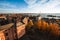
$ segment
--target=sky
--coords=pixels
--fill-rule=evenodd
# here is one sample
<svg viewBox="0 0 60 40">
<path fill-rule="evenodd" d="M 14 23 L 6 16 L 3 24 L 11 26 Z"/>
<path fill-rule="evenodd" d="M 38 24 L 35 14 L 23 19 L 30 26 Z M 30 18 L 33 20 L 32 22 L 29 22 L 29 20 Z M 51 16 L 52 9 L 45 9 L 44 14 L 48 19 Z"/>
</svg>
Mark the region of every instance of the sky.
<svg viewBox="0 0 60 40">
<path fill-rule="evenodd" d="M 0 13 L 60 13 L 60 0 L 0 0 Z"/>
</svg>

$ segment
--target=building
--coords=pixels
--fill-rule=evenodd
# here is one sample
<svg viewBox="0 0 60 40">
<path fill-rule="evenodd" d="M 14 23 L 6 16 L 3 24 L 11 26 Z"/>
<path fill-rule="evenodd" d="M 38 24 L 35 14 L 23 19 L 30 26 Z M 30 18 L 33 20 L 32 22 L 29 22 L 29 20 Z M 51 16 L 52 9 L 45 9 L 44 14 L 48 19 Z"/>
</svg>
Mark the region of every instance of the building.
<svg viewBox="0 0 60 40">
<path fill-rule="evenodd" d="M 11 37 L 11 40 L 14 40 L 12 38 L 12 34 L 11 29 L 12 31 L 11 27 L 13 26 L 13 23 L 9 24 L 1 26 L 0 27 L 0 39 L 3 40 L 9 40 Z M 10 34 L 11 34 L 11 35 L 10 36 Z"/>
<path fill-rule="evenodd" d="M 25 33 L 25 26 L 27 25 L 28 21 L 28 17 L 25 17 L 23 20 L 23 21 L 25 24 L 20 23 L 22 22 L 17 22 L 16 24 L 16 28 L 14 27 L 15 25 L 14 23 L 10 23 L 5 25 L 0 26 L 0 40 L 17 40 L 18 37 L 18 39 L 21 38 Z"/>
<path fill-rule="evenodd" d="M 23 36 L 25 33 L 25 24 L 23 24 L 17 23 L 17 30 L 14 28 L 14 24 L 13 23 L 9 23 L 11 24 L 4 25 L 0 27 L 0 40 L 17 40 L 17 36 L 19 38 Z M 16 36 L 16 31 L 17 31 L 17 35 Z"/>
</svg>

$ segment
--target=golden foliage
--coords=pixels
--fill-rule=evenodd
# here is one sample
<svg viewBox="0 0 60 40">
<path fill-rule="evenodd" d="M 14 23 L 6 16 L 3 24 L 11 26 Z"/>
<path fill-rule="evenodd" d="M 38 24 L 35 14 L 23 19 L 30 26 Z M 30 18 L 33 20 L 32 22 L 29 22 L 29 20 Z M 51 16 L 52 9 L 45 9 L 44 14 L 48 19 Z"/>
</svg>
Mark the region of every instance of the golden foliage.
<svg viewBox="0 0 60 40">
<path fill-rule="evenodd" d="M 39 29 L 46 30 L 48 26 L 48 23 L 42 20 L 37 20 L 39 21 L 35 22 L 36 27 Z"/>
<path fill-rule="evenodd" d="M 39 20 L 35 22 L 34 25 L 39 29 L 41 29 L 42 25 L 42 20 Z"/>
<path fill-rule="evenodd" d="M 37 20 L 39 21 L 36 21 L 34 25 L 39 29 L 42 29 L 42 31 L 48 30 L 49 31 L 50 29 L 50 33 L 52 33 L 54 35 L 60 35 L 59 26 L 57 23 L 52 23 L 48 24 L 46 21 L 42 20 Z"/>
<path fill-rule="evenodd" d="M 55 35 L 59 35 L 58 33 L 59 29 L 58 31 L 59 25 L 55 23 L 51 24 L 53 23 L 50 23 L 49 27 L 51 31 L 51 33 Z"/>
<path fill-rule="evenodd" d="M 34 21 L 30 20 L 27 25 L 26 27 L 30 28 L 33 24 L 33 22 Z"/>
</svg>

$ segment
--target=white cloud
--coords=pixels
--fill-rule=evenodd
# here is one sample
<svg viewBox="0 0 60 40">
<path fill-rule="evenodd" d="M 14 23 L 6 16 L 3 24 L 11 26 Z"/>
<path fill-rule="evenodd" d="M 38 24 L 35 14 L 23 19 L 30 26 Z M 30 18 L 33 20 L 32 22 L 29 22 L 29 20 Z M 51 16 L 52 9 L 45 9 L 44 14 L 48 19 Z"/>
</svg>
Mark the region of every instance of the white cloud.
<svg viewBox="0 0 60 40">
<path fill-rule="evenodd" d="M 23 0 L 29 5 L 30 5 L 34 4 L 37 0 Z"/>
<path fill-rule="evenodd" d="M 0 9 L 0 13 L 12 13 L 19 12 L 19 9 L 17 9 L 17 6 L 7 2 L 2 3 L 4 2 L 1 2 L 0 5 L 1 6 Z"/>
<path fill-rule="evenodd" d="M 57 6 L 60 4 L 60 0 L 52 0 L 46 1 L 48 0 L 41 0 L 43 1 L 40 0 L 36 3 L 37 0 L 33 0 L 33 3 L 32 0 L 29 0 L 29 3 L 28 2 L 28 0 L 25 0 L 26 3 L 28 3 L 28 5 L 27 8 L 22 8 L 24 9 L 20 8 L 22 9 L 16 7 L 15 5 L 12 5 L 8 3 L 9 4 L 2 4 L 5 6 L 9 6 L 13 8 L 9 9 L 6 9 L 0 8 L 0 12 L 4 12 L 3 11 L 7 13 L 11 12 L 12 13 L 60 13 L 60 7 Z M 43 3 L 44 3 L 44 4 L 43 5 Z"/>
<path fill-rule="evenodd" d="M 28 10 L 23 10 L 23 12 L 27 12 L 40 13 L 60 13 L 60 7 L 58 8 L 57 9 L 57 5 L 60 4 L 60 0 L 49 0 L 51 1 L 44 0 L 40 1 L 42 0 L 39 0 L 39 2 L 32 5 L 28 5 L 28 8 L 25 8 Z M 28 2 L 28 1 L 27 0 L 27 2 Z M 47 2 L 46 3 L 46 1 L 47 1 Z M 44 3 L 44 4 L 43 5 L 43 3 Z"/>
<path fill-rule="evenodd" d="M 3 8 L 4 7 L 8 8 L 6 7 L 16 8 L 16 6 L 10 3 L 6 2 L 3 3 L 2 1 L 0 4 L 2 7 Z"/>
</svg>

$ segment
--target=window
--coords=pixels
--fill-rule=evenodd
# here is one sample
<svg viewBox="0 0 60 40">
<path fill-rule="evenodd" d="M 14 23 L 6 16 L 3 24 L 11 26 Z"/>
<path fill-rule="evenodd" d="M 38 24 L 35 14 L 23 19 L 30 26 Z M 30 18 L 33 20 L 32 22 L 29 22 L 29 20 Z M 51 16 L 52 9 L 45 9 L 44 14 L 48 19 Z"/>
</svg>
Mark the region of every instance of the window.
<svg viewBox="0 0 60 40">
<path fill-rule="evenodd" d="M 8 36 L 8 33 L 5 33 L 5 36 Z"/>
</svg>

